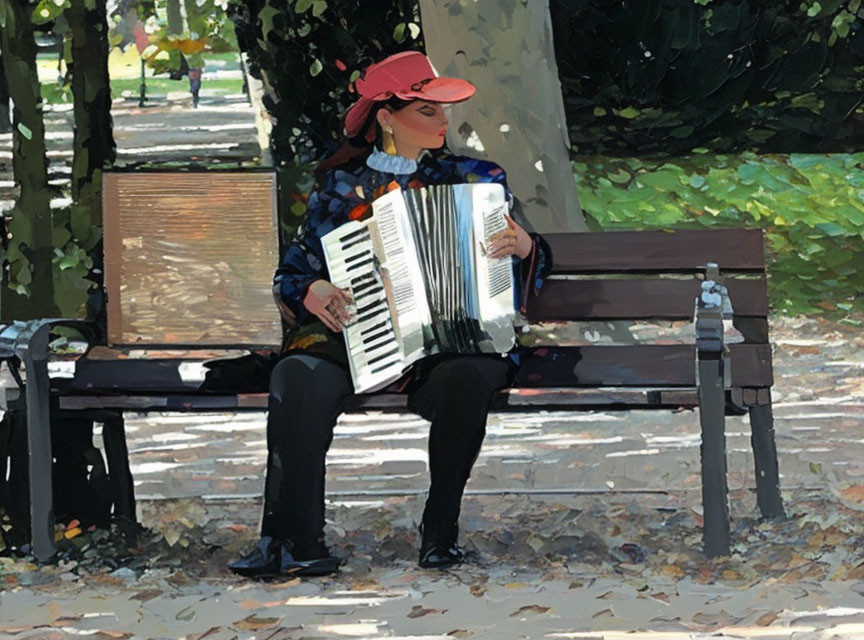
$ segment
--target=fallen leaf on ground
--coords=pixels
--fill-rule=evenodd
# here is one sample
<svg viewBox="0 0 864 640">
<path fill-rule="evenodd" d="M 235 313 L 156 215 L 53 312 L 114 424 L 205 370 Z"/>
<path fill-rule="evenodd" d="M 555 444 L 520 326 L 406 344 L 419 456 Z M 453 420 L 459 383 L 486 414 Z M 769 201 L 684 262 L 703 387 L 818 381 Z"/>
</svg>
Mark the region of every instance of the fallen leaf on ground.
<svg viewBox="0 0 864 640">
<path fill-rule="evenodd" d="M 186 607 L 178 612 L 175 616 L 175 620 L 187 622 L 193 621 L 197 618 L 197 614 L 194 609 L 190 606 L 191 607 Z"/>
<path fill-rule="evenodd" d="M 168 545 L 173 547 L 177 543 L 180 538 L 180 533 L 176 530 L 170 529 L 164 532 L 164 538 Z"/>
<path fill-rule="evenodd" d="M 426 615 L 433 614 L 443 614 L 447 612 L 447 609 L 439 609 L 425 608 L 420 605 L 416 605 L 412 607 L 412 610 L 407 615 L 408 618 L 418 618 Z"/>
<path fill-rule="evenodd" d="M 190 640 L 203 640 L 208 637 L 222 630 L 222 626 L 214 626 L 199 635 L 195 635 L 187 636 Z"/>
<path fill-rule="evenodd" d="M 742 619 L 731 615 L 722 609 L 719 613 L 714 614 L 703 612 L 696 613 L 691 619 L 693 623 L 699 627 L 701 631 L 714 630 L 726 626 L 737 624 Z"/>
<path fill-rule="evenodd" d="M 294 577 L 283 581 L 268 583 L 266 587 L 269 590 L 278 590 L 295 586 L 302 582 L 301 578 L 297 577 Z"/>
<path fill-rule="evenodd" d="M 544 614 L 550 611 L 552 607 L 543 606 L 534 604 L 521 607 L 517 610 L 510 614 L 510 617 L 514 617 L 531 613 Z"/>
<path fill-rule="evenodd" d="M 148 589 L 136 593 L 130 596 L 129 600 L 137 600 L 143 603 L 161 595 L 162 595 L 163 591 L 156 589 Z"/>
<path fill-rule="evenodd" d="M 843 485 L 839 486 L 831 486 L 831 491 L 842 500 L 847 507 L 858 510 L 864 510 L 864 485 Z"/>
<path fill-rule="evenodd" d="M 660 571 L 663 575 L 674 578 L 679 578 L 684 577 L 685 573 L 680 567 L 673 565 L 668 565 L 661 568 Z"/>
<path fill-rule="evenodd" d="M 632 564 L 638 564 L 644 562 L 645 558 L 645 552 L 637 543 L 626 543 L 619 547 L 620 551 L 626 554 Z"/>
<path fill-rule="evenodd" d="M 486 592 L 488 588 L 484 585 L 472 585 L 469 590 L 472 595 L 476 597 L 482 597 Z"/>
<path fill-rule="evenodd" d="M 592 619 L 603 617 L 616 617 L 613 611 L 610 607 L 597 612 L 592 615 Z"/>
<path fill-rule="evenodd" d="M 766 612 L 756 619 L 754 624 L 758 626 L 768 626 L 772 624 L 778 617 L 777 613 L 770 612 Z"/>
<path fill-rule="evenodd" d="M 250 631 L 259 631 L 275 627 L 279 625 L 282 619 L 281 617 L 258 617 L 253 614 L 242 619 L 234 622 L 232 626 L 241 630 Z"/>
</svg>

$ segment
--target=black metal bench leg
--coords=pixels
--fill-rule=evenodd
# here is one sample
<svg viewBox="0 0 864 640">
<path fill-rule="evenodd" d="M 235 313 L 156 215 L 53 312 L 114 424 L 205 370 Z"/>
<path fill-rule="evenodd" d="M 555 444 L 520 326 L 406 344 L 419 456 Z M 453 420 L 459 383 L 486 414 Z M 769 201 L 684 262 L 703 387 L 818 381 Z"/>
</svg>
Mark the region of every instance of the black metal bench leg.
<svg viewBox="0 0 864 640">
<path fill-rule="evenodd" d="M 2 420 L 2 436 L 5 441 L 1 455 L 8 456 L 8 467 L 3 464 L 3 475 L 0 481 L 4 485 L 4 495 L 0 499 L 8 510 L 12 526 L 8 540 L 17 548 L 30 541 L 28 459 L 26 417 L 26 412 L 23 399 L 13 408 L 10 404 Z M 6 479 L 6 472 L 8 468 L 8 483 Z"/>
<path fill-rule="evenodd" d="M 780 493 L 778 464 L 774 432 L 772 407 L 770 403 L 762 405 L 750 406 L 749 411 L 751 430 L 751 442 L 754 455 L 758 506 L 763 517 L 771 519 L 784 518 L 785 514 Z"/>
<path fill-rule="evenodd" d="M 704 514 L 704 524 L 703 537 L 705 554 L 709 557 L 728 555 L 730 547 L 728 499 L 725 434 L 725 397 L 721 354 L 717 353 L 711 358 L 700 356 L 698 363 L 699 373 L 699 410 L 701 429 L 702 499 Z"/>
<path fill-rule="evenodd" d="M 47 348 L 50 326 L 46 324 L 41 326 L 35 325 L 28 341 L 19 347 L 26 372 L 27 433 L 28 437 L 32 552 L 39 561 L 49 561 L 55 553 L 52 483 L 52 449 L 50 425 L 49 386 L 50 382 L 47 369 Z"/>
<path fill-rule="evenodd" d="M 114 516 L 125 518 L 133 522 L 137 522 L 133 478 L 130 470 L 126 440 L 124 419 L 122 413 L 118 413 L 116 417 L 104 421 L 102 431 L 110 481 L 113 489 L 114 499 Z"/>
</svg>

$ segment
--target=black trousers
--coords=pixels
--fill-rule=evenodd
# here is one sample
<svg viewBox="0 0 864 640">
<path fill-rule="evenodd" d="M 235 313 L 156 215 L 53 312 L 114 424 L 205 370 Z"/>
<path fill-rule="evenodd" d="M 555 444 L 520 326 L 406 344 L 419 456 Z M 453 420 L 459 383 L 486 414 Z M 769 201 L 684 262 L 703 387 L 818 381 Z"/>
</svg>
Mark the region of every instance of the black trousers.
<svg viewBox="0 0 864 640">
<path fill-rule="evenodd" d="M 271 378 L 267 430 L 268 454 L 262 534 L 293 541 L 299 551 L 314 554 L 323 550 L 325 457 L 333 438 L 333 429 L 347 399 L 353 392 L 349 372 L 325 359 L 304 354 L 288 355 L 276 365 Z M 497 356 L 454 356 L 426 363 L 427 376 L 409 393 L 408 408 L 431 422 L 428 451 L 431 482 L 423 517 L 425 523 L 446 526 L 457 522 L 464 488 L 483 441 L 489 407 L 495 392 L 511 384 L 513 368 L 508 359 Z"/>
</svg>

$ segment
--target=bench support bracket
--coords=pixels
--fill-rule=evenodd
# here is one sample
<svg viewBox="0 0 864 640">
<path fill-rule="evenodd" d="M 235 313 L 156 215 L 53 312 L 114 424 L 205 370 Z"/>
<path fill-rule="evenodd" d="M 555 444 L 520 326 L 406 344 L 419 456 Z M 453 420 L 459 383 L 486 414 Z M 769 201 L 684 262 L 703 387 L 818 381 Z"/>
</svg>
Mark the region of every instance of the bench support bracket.
<svg viewBox="0 0 864 640">
<path fill-rule="evenodd" d="M 717 284 L 717 264 L 709 263 L 702 293 L 696 301 L 695 319 L 699 408 L 701 431 L 702 496 L 704 515 L 703 541 L 705 554 L 709 557 L 729 555 L 730 545 L 727 474 L 725 434 L 725 348 L 723 336 L 723 313 L 725 289 Z"/>
<path fill-rule="evenodd" d="M 92 325 L 85 321 L 70 319 L 40 319 L 15 323 L 1 328 L 0 334 L 0 358 L 18 357 L 24 365 L 26 374 L 25 392 L 27 415 L 27 435 L 29 459 L 29 483 L 31 538 L 31 551 L 38 560 L 43 562 L 51 560 L 55 553 L 52 472 L 53 461 L 50 425 L 50 382 L 47 365 L 50 333 L 52 327 L 63 325 L 83 329 L 86 335 L 92 331 Z"/>
<path fill-rule="evenodd" d="M 780 519 L 785 518 L 785 514 L 780 493 L 779 482 L 779 476 L 772 408 L 770 403 L 748 407 L 751 427 L 751 442 L 754 455 L 758 505 L 762 516 L 767 519 Z"/>
</svg>

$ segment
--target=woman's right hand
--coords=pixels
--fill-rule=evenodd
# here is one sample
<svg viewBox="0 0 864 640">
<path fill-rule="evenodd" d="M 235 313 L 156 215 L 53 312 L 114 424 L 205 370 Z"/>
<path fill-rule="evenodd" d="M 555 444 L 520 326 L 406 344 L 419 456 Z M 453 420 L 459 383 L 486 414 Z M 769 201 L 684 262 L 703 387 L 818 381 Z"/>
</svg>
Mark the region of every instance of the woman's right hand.
<svg viewBox="0 0 864 640">
<path fill-rule="evenodd" d="M 330 329 L 335 332 L 339 332 L 354 320 L 348 306 L 353 306 L 353 299 L 348 292 L 340 289 L 328 281 L 320 279 L 313 282 L 308 288 L 303 303 L 307 310 L 315 315 Z"/>
</svg>

